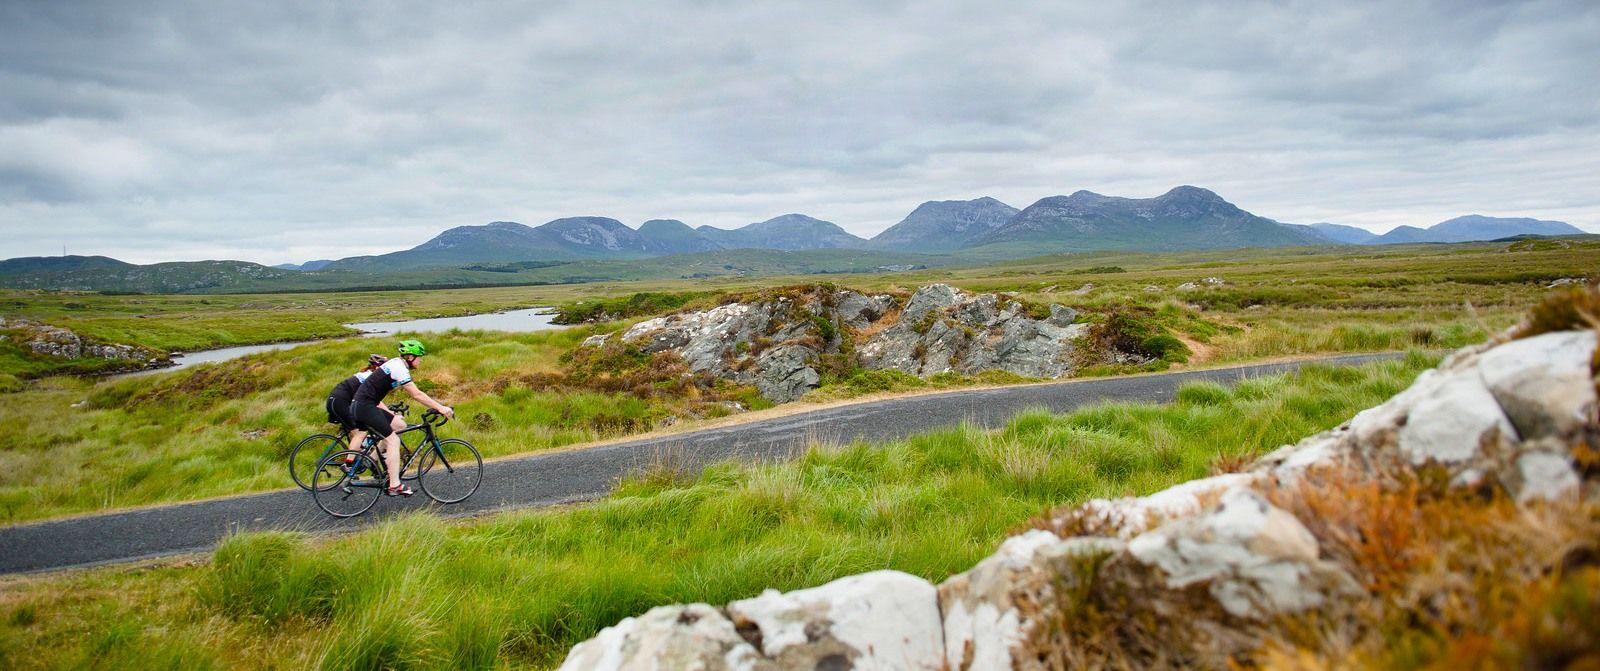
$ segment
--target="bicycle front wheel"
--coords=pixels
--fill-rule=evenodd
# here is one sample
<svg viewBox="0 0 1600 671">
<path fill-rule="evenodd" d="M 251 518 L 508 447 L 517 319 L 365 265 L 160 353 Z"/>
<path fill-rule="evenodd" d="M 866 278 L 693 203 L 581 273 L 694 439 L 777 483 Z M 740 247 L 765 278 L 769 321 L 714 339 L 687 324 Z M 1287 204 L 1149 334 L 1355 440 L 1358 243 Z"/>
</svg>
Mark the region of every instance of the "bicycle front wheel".
<svg viewBox="0 0 1600 671">
<path fill-rule="evenodd" d="M 434 446 L 423 446 L 428 450 L 421 458 L 418 470 L 418 481 L 424 493 L 438 502 L 447 504 L 460 502 L 471 496 L 481 484 L 483 470 L 481 457 L 475 447 L 466 441 L 458 439 L 439 440 Z"/>
<path fill-rule="evenodd" d="M 362 514 L 372 507 L 381 495 L 386 484 L 386 479 L 371 457 L 353 449 L 331 453 L 317 465 L 313 476 L 311 492 L 317 505 L 327 513 L 336 517 L 347 518 Z"/>
<path fill-rule="evenodd" d="M 288 458 L 288 464 L 291 477 L 298 486 L 308 491 L 312 489 L 312 483 L 317 466 L 330 454 L 347 448 L 341 437 L 325 433 L 310 436 L 300 441 L 291 451 Z M 328 483 L 332 483 L 333 479 L 324 479 Z"/>
</svg>

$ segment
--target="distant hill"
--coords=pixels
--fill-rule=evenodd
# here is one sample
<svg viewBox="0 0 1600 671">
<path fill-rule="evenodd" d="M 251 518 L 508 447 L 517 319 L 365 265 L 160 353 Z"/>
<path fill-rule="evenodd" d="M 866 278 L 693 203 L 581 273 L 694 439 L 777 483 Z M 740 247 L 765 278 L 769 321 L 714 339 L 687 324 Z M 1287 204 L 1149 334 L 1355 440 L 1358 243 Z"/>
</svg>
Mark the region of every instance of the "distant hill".
<svg viewBox="0 0 1600 671">
<path fill-rule="evenodd" d="M 1372 244 L 1389 244 L 1426 242 L 1443 243 L 1492 240 L 1520 235 L 1560 236 L 1565 235 L 1584 235 L 1584 231 L 1564 222 L 1523 218 L 1498 218 L 1473 214 L 1454 218 L 1425 229 L 1408 226 L 1400 226 L 1375 239 Z"/>
<path fill-rule="evenodd" d="M 321 269 L 334 262 L 333 260 L 326 259 L 309 261 L 299 264 L 278 264 L 271 266 L 273 268 L 286 270 L 309 271 Z"/>
<path fill-rule="evenodd" d="M 837 248 L 865 248 L 868 241 L 849 233 L 834 223 L 820 220 L 803 214 L 787 214 L 732 230 L 703 226 L 695 229 L 701 236 L 726 248 L 772 249 L 790 251 Z"/>
<path fill-rule="evenodd" d="M 124 270 L 137 267 L 135 265 L 103 256 L 84 256 L 73 255 L 54 257 L 22 257 L 0 260 L 0 278 L 40 273 L 77 272 L 90 272 Z"/>
<path fill-rule="evenodd" d="M 637 232 L 645 239 L 647 251 L 653 255 L 664 255 L 710 251 L 722 249 L 721 245 L 707 238 L 697 231 L 681 221 L 656 219 L 643 222 Z"/>
<path fill-rule="evenodd" d="M 975 247 L 1003 245 L 1017 249 L 1032 249 L 1034 254 L 1050 251 L 1124 249 L 1160 251 L 1327 244 L 1329 240 L 1305 227 L 1287 225 L 1246 212 L 1206 189 L 1181 185 L 1156 198 L 1136 199 L 1106 196 L 1087 191 L 1041 199 L 1020 212 L 1009 222 L 972 241 Z"/>
<path fill-rule="evenodd" d="M 149 265 L 135 265 L 104 257 L 32 257 L 0 261 L 0 286 L 13 288 L 140 293 L 176 293 L 240 291 L 289 278 L 299 273 L 241 261 L 166 262 Z"/>
<path fill-rule="evenodd" d="M 1374 238 L 1364 244 L 1409 244 L 1430 242 L 1428 230 L 1408 225 L 1401 225 L 1380 236 Z"/>
<path fill-rule="evenodd" d="M 872 238 L 870 242 L 874 248 L 924 252 L 938 252 L 956 250 L 970 245 L 973 241 L 1008 223 L 1018 214 L 1019 210 L 991 197 L 983 197 L 974 200 L 960 201 L 929 201 L 920 205 L 898 223 Z"/>
<path fill-rule="evenodd" d="M 101 257 L 101 263 L 59 263 L 60 257 L 45 257 L 51 263 L 39 263 L 39 257 L 0 261 L 0 287 L 126 293 L 197 294 L 447 288 L 478 286 L 558 284 L 663 279 L 690 279 L 784 275 L 891 272 L 956 263 L 954 257 L 855 249 L 822 249 L 795 251 L 761 249 L 732 249 L 647 258 L 570 261 L 520 261 L 378 273 L 342 270 L 298 271 L 279 269 L 238 261 L 212 261 L 167 263 L 139 266 Z"/>
<path fill-rule="evenodd" d="M 539 233 L 554 237 L 555 243 L 559 248 L 577 258 L 607 258 L 648 256 L 646 239 L 633 229 L 612 218 L 591 216 L 556 219 L 533 230 Z"/>
<path fill-rule="evenodd" d="M 1309 228 L 1334 242 L 1346 244 L 1367 244 L 1376 239 L 1379 235 L 1365 229 L 1353 226 L 1328 223 L 1317 223 L 1308 225 Z"/>
<path fill-rule="evenodd" d="M 408 250 L 373 256 L 351 257 L 329 263 L 322 269 L 373 272 L 391 272 L 495 262 L 578 260 L 592 258 L 636 258 L 648 255 L 646 241 L 639 233 L 614 219 L 603 217 L 570 217 L 551 221 L 536 228 L 513 222 L 500 221 L 478 226 L 462 226 L 449 229 L 432 239 Z"/>
</svg>

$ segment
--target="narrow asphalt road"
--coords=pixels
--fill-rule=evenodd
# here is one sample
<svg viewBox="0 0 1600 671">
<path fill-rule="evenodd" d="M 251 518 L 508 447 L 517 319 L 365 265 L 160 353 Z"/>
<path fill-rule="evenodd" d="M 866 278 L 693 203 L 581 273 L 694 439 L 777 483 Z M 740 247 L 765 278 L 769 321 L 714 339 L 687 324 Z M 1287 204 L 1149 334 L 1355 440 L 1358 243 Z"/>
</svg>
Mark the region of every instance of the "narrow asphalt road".
<svg viewBox="0 0 1600 671">
<path fill-rule="evenodd" d="M 1245 378 L 1292 370 L 1303 363 L 1280 363 L 1135 377 L 1084 380 L 1026 386 L 961 391 L 840 406 L 747 423 L 659 437 L 648 437 L 591 448 L 497 460 L 486 465 L 482 487 L 467 501 L 446 507 L 433 503 L 420 493 L 408 499 L 383 498 L 365 516 L 341 520 L 325 515 L 302 489 L 286 490 L 0 528 L 0 573 L 32 572 L 106 564 L 208 550 L 228 533 L 245 530 L 278 529 L 322 532 L 363 527 L 404 511 L 428 509 L 449 517 L 503 509 L 545 506 L 602 497 L 622 475 L 665 459 L 692 469 L 726 459 L 769 460 L 788 458 L 811 442 L 887 441 L 967 421 L 986 427 L 998 427 L 1026 408 L 1046 408 L 1059 413 L 1102 400 L 1167 402 L 1183 382 L 1209 380 L 1230 384 Z M 1351 365 L 1400 356 L 1393 353 L 1322 358 L 1315 363 Z"/>
</svg>

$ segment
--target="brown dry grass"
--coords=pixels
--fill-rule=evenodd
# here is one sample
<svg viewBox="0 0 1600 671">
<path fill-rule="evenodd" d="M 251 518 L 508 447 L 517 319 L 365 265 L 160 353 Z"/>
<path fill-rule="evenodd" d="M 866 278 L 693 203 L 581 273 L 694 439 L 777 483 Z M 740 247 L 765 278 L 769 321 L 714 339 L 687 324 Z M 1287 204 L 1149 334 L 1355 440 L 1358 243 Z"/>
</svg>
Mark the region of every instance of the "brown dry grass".
<svg viewBox="0 0 1600 671">
<path fill-rule="evenodd" d="M 1266 621 L 1241 620 L 1224 613 L 1201 585 L 1184 590 L 1166 589 L 1158 572 L 1121 557 L 1086 558 L 1058 586 L 1058 601 L 1051 625 L 1036 632 L 1030 644 L 1042 668 L 1255 668 L 1300 669 L 1387 668 L 1478 669 L 1509 668 L 1600 669 L 1600 507 L 1592 503 L 1517 506 L 1499 492 L 1451 490 L 1426 473 L 1411 479 L 1382 481 L 1345 469 L 1326 469 L 1266 492 L 1269 499 L 1301 520 L 1318 540 L 1323 558 L 1341 566 L 1360 583 L 1364 596 L 1334 601 L 1328 608 Z M 1080 515 L 1062 514 L 1041 525 L 1061 533 L 1103 534 L 1107 530 Z"/>
</svg>

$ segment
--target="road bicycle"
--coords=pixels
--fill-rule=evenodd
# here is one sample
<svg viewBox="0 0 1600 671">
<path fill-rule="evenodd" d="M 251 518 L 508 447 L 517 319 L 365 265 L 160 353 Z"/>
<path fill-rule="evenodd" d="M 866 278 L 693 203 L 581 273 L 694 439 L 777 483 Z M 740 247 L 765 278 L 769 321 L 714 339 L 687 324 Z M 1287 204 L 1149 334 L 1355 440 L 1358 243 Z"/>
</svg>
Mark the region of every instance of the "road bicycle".
<svg viewBox="0 0 1600 671">
<path fill-rule="evenodd" d="M 465 500 L 477 490 L 482 480 L 482 459 L 477 449 L 467 441 L 455 438 L 439 438 L 435 429 L 448 423 L 448 419 L 431 410 L 423 413 L 421 423 L 407 426 L 400 434 L 420 432 L 423 437 L 416 449 L 407 454 L 402 450 L 400 472 L 401 480 L 416 479 L 423 493 L 439 503 L 450 504 Z M 372 507 L 384 493 L 388 480 L 386 466 L 377 449 L 336 451 L 323 458 L 313 472 L 311 492 L 316 504 L 324 511 L 336 517 L 346 518 L 362 514 Z"/>
<path fill-rule="evenodd" d="M 313 474 L 318 465 L 330 454 L 349 449 L 349 429 L 342 427 L 337 434 L 323 433 L 314 434 L 303 439 L 292 448 L 288 456 L 288 469 L 292 479 L 301 488 L 308 491 L 312 488 Z M 388 403 L 387 407 L 398 416 L 404 416 L 410 409 L 404 402 Z M 375 442 L 373 437 L 369 432 L 362 447 L 369 450 Z"/>
</svg>

